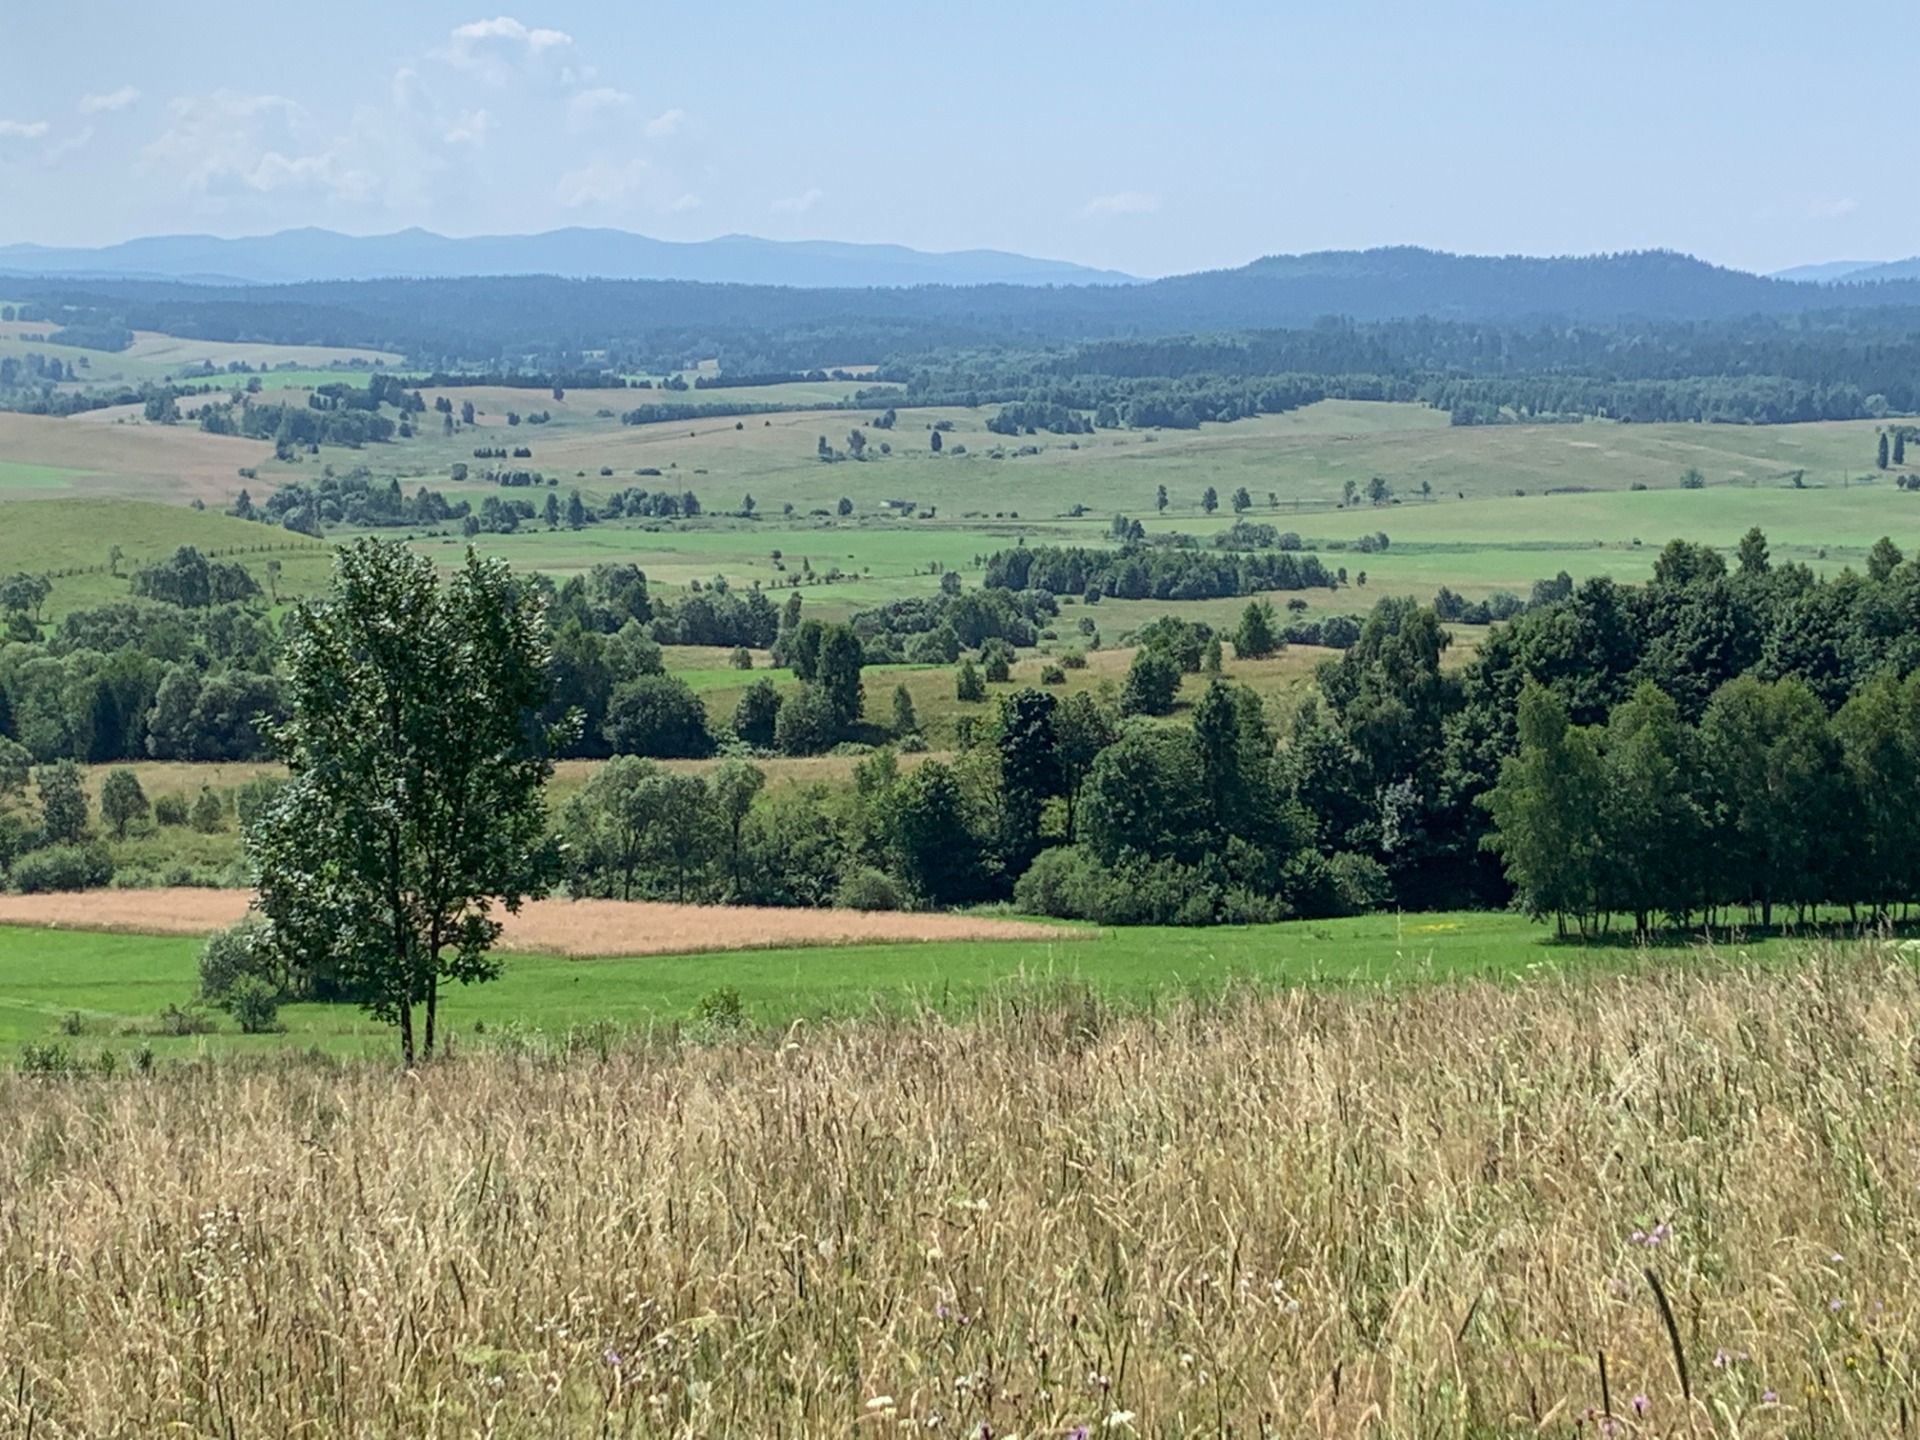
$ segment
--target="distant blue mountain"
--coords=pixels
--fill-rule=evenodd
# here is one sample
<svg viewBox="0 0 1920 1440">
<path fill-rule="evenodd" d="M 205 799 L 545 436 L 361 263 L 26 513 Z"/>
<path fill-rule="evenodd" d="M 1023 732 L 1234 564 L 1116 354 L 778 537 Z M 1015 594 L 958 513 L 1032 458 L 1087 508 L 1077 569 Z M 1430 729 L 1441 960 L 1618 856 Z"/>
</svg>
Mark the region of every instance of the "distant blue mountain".
<svg viewBox="0 0 1920 1440">
<path fill-rule="evenodd" d="M 1778 280 L 1824 284 L 1858 284 L 1894 280 L 1910 280 L 1920 278 L 1920 256 L 1907 259 L 1889 262 L 1867 261 L 1834 261 L 1795 267 L 1775 273 L 1771 278 Z"/>
<path fill-rule="evenodd" d="M 254 284 L 405 278 L 461 278 L 497 275 L 551 275 L 571 278 L 683 280 L 817 288 L 898 287 L 924 285 L 1109 285 L 1134 283 L 1134 277 L 1114 271 L 990 250 L 924 252 L 897 245 L 812 241 L 776 241 L 735 234 L 698 242 L 672 242 L 612 229 L 569 228 L 539 234 L 450 238 L 419 229 L 363 238 L 309 227 L 263 236 L 229 239 L 200 235 L 147 237 L 101 248 L 54 248 L 23 244 L 0 246 L 0 272 L 29 275 Z"/>
</svg>

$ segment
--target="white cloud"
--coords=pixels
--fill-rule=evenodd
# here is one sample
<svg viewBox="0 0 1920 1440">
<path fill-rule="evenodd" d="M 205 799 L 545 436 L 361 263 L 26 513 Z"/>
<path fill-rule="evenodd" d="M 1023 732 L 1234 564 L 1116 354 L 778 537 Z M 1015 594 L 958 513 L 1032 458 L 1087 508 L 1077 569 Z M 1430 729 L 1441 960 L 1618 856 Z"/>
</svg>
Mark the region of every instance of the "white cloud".
<svg viewBox="0 0 1920 1440">
<path fill-rule="evenodd" d="M 683 127 L 688 118 L 686 112 L 679 108 L 671 108 L 647 121 L 643 127 L 643 132 L 646 137 L 652 139 L 663 139 L 673 136 Z"/>
<path fill-rule="evenodd" d="M 0 119 L 0 139 L 38 140 L 47 136 L 51 129 L 50 123 L 44 120 L 32 121 L 23 121 L 7 119 Z"/>
<path fill-rule="evenodd" d="M 604 119 L 630 108 L 634 98 L 628 93 L 617 88 L 604 86 L 583 90 L 571 97 L 567 105 L 568 127 L 577 133 L 595 127 Z"/>
<path fill-rule="evenodd" d="M 704 202 L 701 196 L 690 192 L 681 194 L 662 207 L 664 213 L 686 213 L 701 208 Z"/>
<path fill-rule="evenodd" d="M 650 167 L 645 159 L 636 157 L 622 163 L 599 157 L 585 165 L 562 175 L 556 183 L 554 194 L 555 201 L 565 208 L 576 209 L 588 206 L 615 204 L 627 198 L 650 179 Z"/>
<path fill-rule="evenodd" d="M 380 191 L 380 175 L 368 165 L 354 165 L 346 156 L 355 136 L 315 137 L 308 113 L 291 98 L 270 94 L 251 95 L 222 91 L 207 95 L 178 97 L 169 103 L 171 125 L 141 151 L 149 167 L 175 179 L 186 189 L 217 198 L 308 192 L 347 202 L 363 202 Z"/>
<path fill-rule="evenodd" d="M 141 91 L 129 84 L 109 92 L 84 94 L 79 100 L 78 107 L 81 113 L 87 115 L 118 112 L 134 104 L 141 96 Z"/>
<path fill-rule="evenodd" d="M 1086 217 L 1108 217 L 1152 213 L 1160 209 L 1160 197 L 1156 194 L 1138 191 L 1123 191 L 1092 198 L 1082 209 L 1081 214 Z"/>
<path fill-rule="evenodd" d="M 824 191 L 817 187 L 811 187 L 800 194 L 775 199 L 771 204 L 770 209 L 776 213 L 797 215 L 806 213 L 814 208 L 824 197 Z"/>
<path fill-rule="evenodd" d="M 1849 198 L 1815 201 L 1808 208 L 1808 217 L 1816 219 L 1839 219 L 1856 212 L 1860 207 L 1857 199 Z"/>
<path fill-rule="evenodd" d="M 515 68 L 569 51 L 573 45 L 573 37 L 561 30 L 529 27 L 514 17 L 500 16 L 490 20 L 478 20 L 456 27 L 450 34 L 449 43 L 437 55 L 451 66 L 476 73 L 495 85 L 506 83 Z"/>
</svg>

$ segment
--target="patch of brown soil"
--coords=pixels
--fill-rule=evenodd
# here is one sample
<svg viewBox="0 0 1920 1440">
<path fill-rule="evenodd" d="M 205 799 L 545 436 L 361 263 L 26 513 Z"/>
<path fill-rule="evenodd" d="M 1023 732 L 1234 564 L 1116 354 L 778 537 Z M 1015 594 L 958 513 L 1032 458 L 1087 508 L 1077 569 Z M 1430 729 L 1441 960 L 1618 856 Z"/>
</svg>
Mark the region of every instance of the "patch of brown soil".
<svg viewBox="0 0 1920 1440">
<path fill-rule="evenodd" d="M 1081 938 L 1090 932 L 1018 921 L 945 914 L 787 909 L 559 899 L 529 903 L 518 916 L 506 916 L 503 950 L 577 957 L 616 957 L 800 946 L 937 941 L 1054 940 Z M 251 896 L 247 891 L 182 888 L 0 896 L 0 924 L 141 934 L 200 935 L 233 923 L 245 914 Z"/>
</svg>

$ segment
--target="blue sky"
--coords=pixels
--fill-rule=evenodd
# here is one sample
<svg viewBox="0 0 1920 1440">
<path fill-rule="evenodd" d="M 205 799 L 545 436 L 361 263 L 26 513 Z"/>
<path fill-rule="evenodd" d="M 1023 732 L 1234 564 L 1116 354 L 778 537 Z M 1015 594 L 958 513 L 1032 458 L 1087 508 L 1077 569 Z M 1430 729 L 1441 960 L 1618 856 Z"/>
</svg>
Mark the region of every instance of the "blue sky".
<svg viewBox="0 0 1920 1440">
<path fill-rule="evenodd" d="M 1830 258 L 1895 258 L 1920 251 L 1911 66 L 1920 26 L 1916 0 L 1663 0 L 1467 0 L 1156 4 L 1062 0 L 803 4 L 737 0 L 661 5 L 564 0 L 420 1 L 188 10 L 102 1 L 81 6 L 12 6 L 0 27 L 0 239 L 83 245 L 178 230 L 243 235 L 310 223 L 364 234 L 417 224 L 456 235 L 608 224 L 682 240 L 727 233 L 899 242 L 933 250 L 989 246 L 1155 274 L 1240 263 L 1264 253 L 1406 242 L 1476 252 L 1561 253 L 1666 246 L 1756 270 Z"/>
</svg>

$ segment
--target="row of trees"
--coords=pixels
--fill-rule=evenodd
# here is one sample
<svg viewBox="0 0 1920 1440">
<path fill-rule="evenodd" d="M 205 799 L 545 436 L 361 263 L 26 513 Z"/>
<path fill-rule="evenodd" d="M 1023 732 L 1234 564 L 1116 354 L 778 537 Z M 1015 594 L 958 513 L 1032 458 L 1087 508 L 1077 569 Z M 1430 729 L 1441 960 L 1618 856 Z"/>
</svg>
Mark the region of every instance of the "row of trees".
<svg viewBox="0 0 1920 1440">
<path fill-rule="evenodd" d="M 1589 933 L 1624 915 L 1642 935 L 1658 922 L 1723 924 L 1736 915 L 1766 927 L 1787 907 L 1801 923 L 1818 906 L 1845 906 L 1851 916 L 1884 918 L 1920 897 L 1920 853 L 1911 843 L 1913 816 L 1920 811 L 1920 674 L 1871 678 L 1832 715 L 1803 680 L 1741 677 L 1715 691 L 1695 725 L 1686 722 L 1672 696 L 1644 682 L 1599 725 L 1577 726 L 1559 694 L 1531 684 L 1519 701 L 1517 752 L 1502 763 L 1498 782 L 1482 800 L 1495 825 L 1485 844 L 1501 857 L 1517 901 L 1531 914 Z"/>
</svg>

